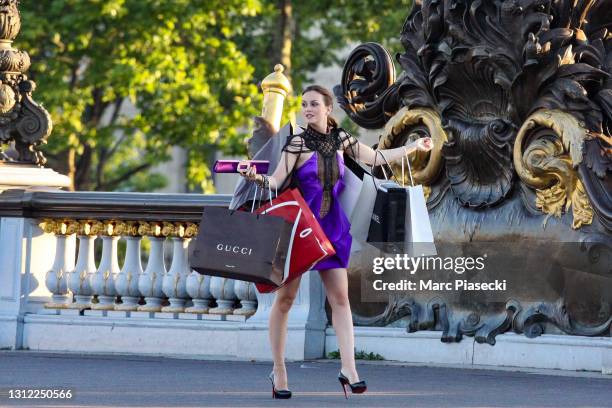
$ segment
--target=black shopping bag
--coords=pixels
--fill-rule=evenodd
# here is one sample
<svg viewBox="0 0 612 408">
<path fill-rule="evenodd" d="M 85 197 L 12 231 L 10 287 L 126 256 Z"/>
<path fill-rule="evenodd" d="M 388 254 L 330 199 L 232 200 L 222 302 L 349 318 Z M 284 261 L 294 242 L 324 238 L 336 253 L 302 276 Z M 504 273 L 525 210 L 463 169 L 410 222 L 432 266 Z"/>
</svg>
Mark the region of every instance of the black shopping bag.
<svg viewBox="0 0 612 408">
<path fill-rule="evenodd" d="M 391 252 L 401 251 L 403 249 L 406 236 L 407 189 L 394 182 L 387 181 L 380 184 L 377 189 L 375 202 L 371 217 L 367 240 L 367 242 L 380 249 Z"/>
<path fill-rule="evenodd" d="M 278 286 L 282 283 L 287 266 L 287 254 L 291 244 L 291 240 L 293 224 L 286 221 L 280 217 L 269 215 L 260 215 L 248 212 L 234 211 L 219 207 L 205 207 L 199 227 L 198 237 L 190 242 L 188 250 L 189 265 L 198 273 Z"/>
</svg>

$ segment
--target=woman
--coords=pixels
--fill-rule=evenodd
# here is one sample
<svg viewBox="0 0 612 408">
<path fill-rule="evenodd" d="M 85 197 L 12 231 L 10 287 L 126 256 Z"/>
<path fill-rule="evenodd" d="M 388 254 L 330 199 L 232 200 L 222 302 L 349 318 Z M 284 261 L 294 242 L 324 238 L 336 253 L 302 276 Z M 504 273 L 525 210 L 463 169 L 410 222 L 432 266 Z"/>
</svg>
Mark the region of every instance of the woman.
<svg viewBox="0 0 612 408">
<path fill-rule="evenodd" d="M 353 324 L 348 295 L 348 282 L 347 269 L 351 245 L 350 224 L 337 199 L 339 193 L 344 185 L 342 181 L 344 167 L 342 153 L 346 152 L 355 159 L 369 165 L 379 165 L 384 163 L 381 153 L 360 142 L 339 127 L 331 116 L 333 100 L 332 93 L 320 86 L 315 85 L 305 88 L 302 94 L 302 114 L 308 126 L 303 132 L 292 136 L 285 145 L 279 164 L 271 176 L 257 174 L 253 166 L 240 174 L 262 186 L 280 191 L 289 184 L 298 187 L 336 251 L 336 255 L 319 262 L 313 269 L 319 271 L 332 312 L 332 323 L 335 330 L 341 357 L 341 368 L 338 378 L 346 395 L 346 384 L 354 394 L 366 391 L 365 381 L 360 381 L 355 365 Z M 296 296 L 301 281 L 297 278 L 278 290 L 270 313 L 269 334 L 274 364 L 270 378 L 273 388 L 273 398 L 291 398 L 291 393 L 288 389 L 286 369 L 284 359 L 288 313 Z M 397 161 L 417 150 L 428 151 L 433 147 L 430 138 L 421 138 L 409 145 L 393 149 L 384 150 L 384 157 L 389 163 Z"/>
</svg>

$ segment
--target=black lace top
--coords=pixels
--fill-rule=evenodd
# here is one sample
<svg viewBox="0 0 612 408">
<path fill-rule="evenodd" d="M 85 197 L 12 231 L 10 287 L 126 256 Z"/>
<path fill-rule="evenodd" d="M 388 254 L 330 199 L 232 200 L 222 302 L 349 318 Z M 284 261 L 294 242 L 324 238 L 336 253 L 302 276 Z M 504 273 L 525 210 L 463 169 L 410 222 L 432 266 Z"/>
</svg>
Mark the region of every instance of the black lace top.
<svg viewBox="0 0 612 408">
<path fill-rule="evenodd" d="M 331 205 L 332 195 L 332 190 L 338 179 L 339 175 L 339 170 L 337 157 L 336 153 L 340 150 L 354 157 L 358 157 L 358 148 L 359 144 L 356 138 L 341 128 L 333 128 L 326 134 L 317 131 L 310 126 L 305 129 L 304 133 L 290 137 L 283 148 L 284 151 L 298 155 L 294 168 L 287 172 L 289 176 L 281 189 L 291 186 L 297 187 L 293 181 L 293 172 L 296 170 L 301 154 L 313 152 L 318 155 L 318 177 L 323 189 L 323 201 L 321 205 L 320 217 L 324 217 L 327 213 Z M 288 167 L 288 161 L 284 164 Z"/>
</svg>

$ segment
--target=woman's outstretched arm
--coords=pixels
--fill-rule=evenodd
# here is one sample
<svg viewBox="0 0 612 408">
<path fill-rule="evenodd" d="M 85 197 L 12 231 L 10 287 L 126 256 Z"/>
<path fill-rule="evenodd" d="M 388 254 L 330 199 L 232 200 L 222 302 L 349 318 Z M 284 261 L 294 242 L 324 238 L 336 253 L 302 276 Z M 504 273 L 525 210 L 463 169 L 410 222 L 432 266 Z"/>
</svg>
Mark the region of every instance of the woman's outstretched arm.
<svg viewBox="0 0 612 408">
<path fill-rule="evenodd" d="M 354 153 L 355 159 L 371 166 L 376 166 L 385 164 L 385 160 L 390 163 L 396 162 L 418 150 L 427 152 L 432 149 L 433 143 L 429 137 L 419 139 L 405 146 L 401 146 L 393 149 L 375 150 L 368 146 L 356 140 L 354 136 L 348 134 L 343 140 L 344 150 L 349 153 Z M 380 156 L 384 154 L 384 159 Z"/>
</svg>

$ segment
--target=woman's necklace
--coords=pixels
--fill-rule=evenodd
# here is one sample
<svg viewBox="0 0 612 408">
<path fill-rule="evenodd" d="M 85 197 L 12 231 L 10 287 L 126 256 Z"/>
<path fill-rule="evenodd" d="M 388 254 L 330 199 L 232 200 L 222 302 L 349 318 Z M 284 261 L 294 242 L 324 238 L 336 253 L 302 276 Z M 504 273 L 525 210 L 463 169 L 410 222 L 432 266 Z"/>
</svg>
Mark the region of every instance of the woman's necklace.
<svg viewBox="0 0 612 408">
<path fill-rule="evenodd" d="M 305 145 L 308 149 L 313 151 L 319 155 L 318 160 L 318 177 L 323 189 L 323 197 L 319 214 L 322 219 L 328 213 L 331 206 L 332 196 L 332 190 L 339 177 L 339 172 L 336 152 L 340 149 L 341 143 L 337 128 L 333 128 L 328 134 L 323 134 L 308 126 L 305 131 L 303 136 Z"/>
</svg>

